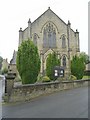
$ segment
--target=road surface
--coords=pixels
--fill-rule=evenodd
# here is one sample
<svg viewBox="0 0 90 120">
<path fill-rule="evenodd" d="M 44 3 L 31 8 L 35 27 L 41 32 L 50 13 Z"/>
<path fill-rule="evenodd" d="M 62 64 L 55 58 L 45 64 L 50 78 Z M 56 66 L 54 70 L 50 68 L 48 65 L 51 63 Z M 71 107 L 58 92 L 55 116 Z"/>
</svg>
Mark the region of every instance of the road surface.
<svg viewBox="0 0 90 120">
<path fill-rule="evenodd" d="M 70 90 L 62 91 L 48 95 L 39 97 L 34 99 L 29 102 L 25 103 L 22 103 L 10 105 L 3 105 L 2 108 L 3 118 L 88 118 L 88 88 L 86 87 L 81 87 L 83 88 L 79 88 Z"/>
</svg>

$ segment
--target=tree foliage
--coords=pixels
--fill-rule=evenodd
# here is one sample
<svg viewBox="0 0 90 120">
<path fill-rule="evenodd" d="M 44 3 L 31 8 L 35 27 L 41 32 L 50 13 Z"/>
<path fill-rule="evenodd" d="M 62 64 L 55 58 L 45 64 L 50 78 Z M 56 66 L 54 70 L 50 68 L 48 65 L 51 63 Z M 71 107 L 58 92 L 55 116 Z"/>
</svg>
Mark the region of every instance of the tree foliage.
<svg viewBox="0 0 90 120">
<path fill-rule="evenodd" d="M 55 52 L 54 53 L 50 54 L 52 53 L 49 54 L 47 59 L 46 62 L 46 74 L 50 79 L 51 80 L 55 80 L 53 73 L 53 70 L 55 66 L 60 66 L 60 61 L 57 56 Z"/>
<path fill-rule="evenodd" d="M 90 62 L 90 58 L 85 52 L 81 52 L 80 54 L 80 58 L 83 59 L 84 63 L 87 64 Z"/>
<path fill-rule="evenodd" d="M 40 60 L 37 47 L 36 47 L 32 41 L 28 39 L 27 41 L 22 42 L 21 46 L 18 48 L 17 57 L 16 64 L 17 62 L 17 68 L 21 77 L 23 85 L 24 84 L 26 84 L 35 83 L 37 80 L 38 73 L 40 72 Z"/>
<path fill-rule="evenodd" d="M 3 68 L 1 72 L 3 75 L 8 73 L 8 69 L 6 68 L 7 67 Z"/>
<path fill-rule="evenodd" d="M 0 69 L 1 71 L 3 59 L 0 55 Z"/>
<path fill-rule="evenodd" d="M 84 60 L 80 57 L 76 56 L 74 56 L 71 62 L 71 71 L 72 75 L 76 76 L 78 80 L 79 79 L 83 79 L 82 78 L 84 74 L 85 66 Z"/>
</svg>

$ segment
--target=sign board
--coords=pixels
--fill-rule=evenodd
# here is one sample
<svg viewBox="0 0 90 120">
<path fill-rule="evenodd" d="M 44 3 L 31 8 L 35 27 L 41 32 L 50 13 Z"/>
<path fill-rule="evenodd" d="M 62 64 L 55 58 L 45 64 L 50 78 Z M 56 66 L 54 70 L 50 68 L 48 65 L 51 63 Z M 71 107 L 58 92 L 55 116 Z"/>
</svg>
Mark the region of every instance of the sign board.
<svg viewBox="0 0 90 120">
<path fill-rule="evenodd" d="M 58 78 L 59 77 L 64 77 L 64 68 L 59 66 L 55 66 L 54 69 L 54 77 Z"/>
<path fill-rule="evenodd" d="M 56 69 L 54 73 L 57 78 L 58 75 L 58 69 L 57 71 Z"/>
</svg>

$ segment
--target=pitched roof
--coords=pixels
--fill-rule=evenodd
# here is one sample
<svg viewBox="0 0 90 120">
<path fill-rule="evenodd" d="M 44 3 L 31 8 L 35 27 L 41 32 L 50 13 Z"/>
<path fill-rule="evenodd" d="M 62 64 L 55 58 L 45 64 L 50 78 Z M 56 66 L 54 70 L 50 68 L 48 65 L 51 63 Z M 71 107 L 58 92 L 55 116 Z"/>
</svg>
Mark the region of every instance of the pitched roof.
<svg viewBox="0 0 90 120">
<path fill-rule="evenodd" d="M 34 23 L 46 13 L 50 11 L 59 19 L 67 26 L 67 25 L 57 14 L 52 11 L 50 7 L 49 8 L 36 19 L 30 24 L 33 24 Z M 75 34 L 75 32 L 71 27 L 71 29 Z M 23 30 L 24 32 L 28 27 Z"/>
<path fill-rule="evenodd" d="M 46 13 L 49 11 L 50 11 L 56 16 L 66 25 L 67 25 L 63 20 L 50 9 L 50 6 L 44 13 L 40 15 L 37 19 L 33 21 L 32 23 L 36 22 L 36 20 L 37 20 L 41 17 Z"/>
</svg>

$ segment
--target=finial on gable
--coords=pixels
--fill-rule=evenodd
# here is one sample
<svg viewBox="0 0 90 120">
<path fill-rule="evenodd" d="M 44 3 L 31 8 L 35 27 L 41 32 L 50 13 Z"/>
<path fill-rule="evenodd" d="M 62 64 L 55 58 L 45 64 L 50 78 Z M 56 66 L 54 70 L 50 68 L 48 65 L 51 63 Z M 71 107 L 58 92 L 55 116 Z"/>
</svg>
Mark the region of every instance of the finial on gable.
<svg viewBox="0 0 90 120">
<path fill-rule="evenodd" d="M 31 21 L 29 17 L 28 23 L 31 23 Z"/>
<path fill-rule="evenodd" d="M 79 29 L 76 29 L 76 33 L 79 33 L 78 30 Z"/>
<path fill-rule="evenodd" d="M 78 32 L 77 28 L 76 31 L 77 32 Z"/>
<path fill-rule="evenodd" d="M 22 28 L 20 28 L 19 32 L 22 32 Z"/>
<path fill-rule="evenodd" d="M 71 25 L 70 21 L 68 19 L 68 25 Z"/>
<path fill-rule="evenodd" d="M 50 9 L 50 7 L 47 8 Z"/>
</svg>

